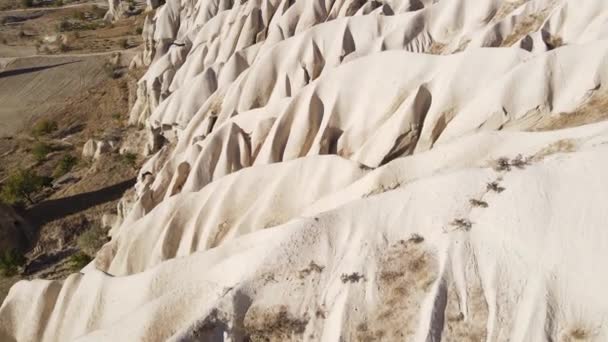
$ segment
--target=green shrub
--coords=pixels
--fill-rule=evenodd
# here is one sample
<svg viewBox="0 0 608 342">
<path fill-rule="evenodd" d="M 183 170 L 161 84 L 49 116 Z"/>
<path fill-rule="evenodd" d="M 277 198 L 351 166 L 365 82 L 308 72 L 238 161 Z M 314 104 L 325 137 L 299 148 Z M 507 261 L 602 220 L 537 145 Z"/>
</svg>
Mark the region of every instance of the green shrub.
<svg viewBox="0 0 608 342">
<path fill-rule="evenodd" d="M 32 155 L 33 155 L 37 162 L 41 162 L 45 160 L 48 154 L 52 152 L 53 150 L 50 145 L 47 144 L 43 142 L 38 142 L 32 147 L 31 151 Z"/>
<path fill-rule="evenodd" d="M 70 154 L 65 154 L 62 158 L 57 165 L 55 169 L 53 174 L 55 177 L 59 177 L 64 175 L 71 171 L 74 166 L 78 163 L 78 159 Z"/>
<path fill-rule="evenodd" d="M 82 252 L 90 257 L 94 257 L 99 249 L 107 242 L 108 238 L 107 234 L 107 230 L 99 225 L 94 225 L 86 231 L 79 236 L 77 240 L 77 244 Z"/>
<path fill-rule="evenodd" d="M 49 120 L 41 120 L 35 124 L 32 130 L 32 134 L 36 137 L 49 134 L 58 129 L 58 125 L 55 121 Z"/>
<path fill-rule="evenodd" d="M 124 163 L 129 165 L 132 167 L 136 167 L 137 159 L 137 155 L 133 153 L 129 152 L 125 152 L 125 153 L 121 155 L 121 157 Z"/>
<path fill-rule="evenodd" d="M 68 19 L 67 18 L 63 18 L 58 24 L 57 28 L 59 32 L 63 32 L 68 31 L 72 29 L 72 25 Z"/>
<path fill-rule="evenodd" d="M 21 266 L 25 263 L 25 259 L 23 255 L 14 249 L 10 251 L 6 251 L 0 255 L 0 273 L 5 276 L 13 276 L 17 274 L 20 266 Z"/>
<path fill-rule="evenodd" d="M 70 265 L 70 269 L 74 271 L 77 271 L 83 268 L 89 263 L 91 262 L 92 258 L 88 255 L 84 253 L 80 252 L 71 256 L 69 261 Z"/>
<path fill-rule="evenodd" d="M 135 32 L 136 32 L 137 35 L 141 35 L 143 32 L 143 28 L 141 27 L 137 27 Z"/>
<path fill-rule="evenodd" d="M 32 0 L 21 0 L 21 2 L 22 6 L 27 8 L 29 7 L 33 7 L 34 5 L 34 1 Z"/>
<path fill-rule="evenodd" d="M 14 205 L 22 204 L 25 200 L 31 204 L 35 203 L 34 202 L 31 196 L 35 193 L 39 191 L 44 187 L 49 185 L 51 180 L 49 178 L 40 176 L 30 170 L 18 170 L 8 176 L 0 192 L 0 199 L 7 204 Z"/>
<path fill-rule="evenodd" d="M 83 21 L 86 20 L 85 13 L 83 12 L 74 12 L 73 15 L 74 19 Z"/>
</svg>

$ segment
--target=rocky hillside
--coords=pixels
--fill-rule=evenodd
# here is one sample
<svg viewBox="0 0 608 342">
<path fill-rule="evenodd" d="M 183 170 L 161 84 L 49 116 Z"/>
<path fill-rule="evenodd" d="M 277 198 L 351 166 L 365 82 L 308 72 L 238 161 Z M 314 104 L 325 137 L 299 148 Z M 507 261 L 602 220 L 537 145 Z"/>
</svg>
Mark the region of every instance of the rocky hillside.
<svg viewBox="0 0 608 342">
<path fill-rule="evenodd" d="M 122 149 L 137 151 L 148 159 L 139 171 L 135 188 L 121 199 L 108 242 L 86 268 L 64 280 L 22 281 L 14 285 L 0 309 L 0 341 L 17 341 L 593 341 L 608 341 L 608 300 L 601 294 L 608 281 L 601 271 L 601 262 L 608 259 L 607 211 L 608 193 L 608 2 L 601 0 L 194 0 L 151 2 L 142 32 L 145 48 L 131 63 L 149 67 L 137 85 L 137 99 L 130 110 L 129 124 L 142 129 L 122 138 Z M 113 0 L 110 8 L 125 6 Z"/>
</svg>

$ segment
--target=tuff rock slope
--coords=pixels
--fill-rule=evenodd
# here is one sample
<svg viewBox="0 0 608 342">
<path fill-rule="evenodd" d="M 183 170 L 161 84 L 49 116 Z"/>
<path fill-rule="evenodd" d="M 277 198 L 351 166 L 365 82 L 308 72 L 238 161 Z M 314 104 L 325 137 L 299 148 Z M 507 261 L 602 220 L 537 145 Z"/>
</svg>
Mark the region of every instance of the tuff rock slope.
<svg viewBox="0 0 608 342">
<path fill-rule="evenodd" d="M 138 84 L 138 98 L 129 116 L 132 124 L 145 126 L 146 140 L 138 147 L 150 158 L 141 170 L 135 190 L 119 204 L 119 221 L 93 263 L 64 281 L 26 280 L 15 285 L 0 309 L 0 341 L 242 341 L 246 340 L 367 341 L 608 341 L 608 300 L 602 294 L 608 283 L 601 266 L 608 257 L 608 211 L 608 158 L 608 2 L 601 0 L 436 0 L 248 0 L 169 0 L 145 21 L 145 50 L 137 59 L 150 67 Z"/>
</svg>

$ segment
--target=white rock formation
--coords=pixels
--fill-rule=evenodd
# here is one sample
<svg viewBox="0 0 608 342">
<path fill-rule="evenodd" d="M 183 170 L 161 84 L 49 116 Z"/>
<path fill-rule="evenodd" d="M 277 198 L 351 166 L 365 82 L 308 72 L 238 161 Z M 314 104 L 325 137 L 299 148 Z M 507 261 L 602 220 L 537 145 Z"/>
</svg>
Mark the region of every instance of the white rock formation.
<svg viewBox="0 0 608 342">
<path fill-rule="evenodd" d="M 125 17 L 138 14 L 142 12 L 144 7 L 151 9 L 158 7 L 158 0 L 133 0 L 129 1 L 125 0 L 108 0 L 108 10 L 105 15 L 104 20 L 110 22 L 118 20 Z"/>
<path fill-rule="evenodd" d="M 99 159 L 102 154 L 106 154 L 114 150 L 118 147 L 117 142 L 113 140 L 103 140 L 89 139 L 83 147 L 82 156 L 85 158 L 89 158 L 95 160 Z"/>
<path fill-rule="evenodd" d="M 129 117 L 132 124 L 145 124 L 148 136 L 144 152 L 152 155 L 139 173 L 137 185 L 121 203 L 111 241 L 102 248 L 91 266 L 63 281 L 23 281 L 14 286 L 0 309 L 0 340 L 13 341 L 161 341 L 242 341 L 246 340 L 297 341 L 543 341 L 608 340 L 608 300 L 602 294 L 608 283 L 600 264 L 607 259 L 608 145 L 608 2 L 601 0 L 396 0 L 374 1 L 344 0 L 168 0 L 148 22 L 145 30 L 148 71 L 139 82 L 138 97 Z"/>
</svg>

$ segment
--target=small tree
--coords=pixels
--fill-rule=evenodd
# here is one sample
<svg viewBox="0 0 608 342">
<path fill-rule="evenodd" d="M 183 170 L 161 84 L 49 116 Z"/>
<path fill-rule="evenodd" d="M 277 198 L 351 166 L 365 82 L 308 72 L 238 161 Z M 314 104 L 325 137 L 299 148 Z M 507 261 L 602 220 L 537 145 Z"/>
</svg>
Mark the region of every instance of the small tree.
<svg viewBox="0 0 608 342">
<path fill-rule="evenodd" d="M 11 174 L 6 180 L 0 192 L 0 198 L 6 203 L 12 205 L 22 203 L 25 199 L 32 205 L 34 202 L 31 196 L 50 183 L 49 179 L 38 175 L 30 170 L 19 170 Z"/>
</svg>

